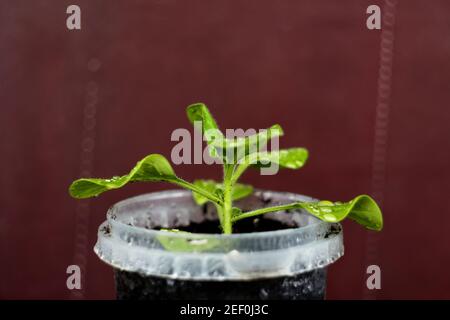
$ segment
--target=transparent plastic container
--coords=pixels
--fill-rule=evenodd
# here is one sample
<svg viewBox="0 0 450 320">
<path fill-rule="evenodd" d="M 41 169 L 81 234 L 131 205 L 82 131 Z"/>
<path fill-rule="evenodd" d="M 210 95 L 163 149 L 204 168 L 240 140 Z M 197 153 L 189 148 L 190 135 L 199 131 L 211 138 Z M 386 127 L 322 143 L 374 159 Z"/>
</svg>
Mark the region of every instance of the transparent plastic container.
<svg viewBox="0 0 450 320">
<path fill-rule="evenodd" d="M 295 211 L 270 213 L 253 219 L 269 219 L 283 224 L 287 229 L 272 231 L 233 234 L 229 235 L 171 232 L 157 229 L 176 229 L 218 220 L 213 206 L 198 206 L 192 201 L 191 191 L 174 190 L 147 194 L 124 200 L 111 207 L 107 214 L 107 220 L 100 226 L 95 251 L 100 258 L 116 270 L 117 298 L 154 299 L 193 299 L 197 298 L 254 299 L 320 299 L 324 297 L 326 284 L 326 267 L 341 257 L 344 253 L 342 229 L 339 223 L 324 223 L 301 209 Z M 257 191 L 251 196 L 235 203 L 245 211 L 258 208 L 297 201 L 312 201 L 309 197 L 289 193 Z"/>
</svg>

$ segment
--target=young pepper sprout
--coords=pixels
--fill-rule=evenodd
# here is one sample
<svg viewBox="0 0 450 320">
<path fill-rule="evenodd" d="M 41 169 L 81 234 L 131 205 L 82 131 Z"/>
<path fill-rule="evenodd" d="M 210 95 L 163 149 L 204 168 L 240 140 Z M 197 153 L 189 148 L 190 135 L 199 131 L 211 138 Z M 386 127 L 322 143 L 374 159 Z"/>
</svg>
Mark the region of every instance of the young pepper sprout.
<svg viewBox="0 0 450 320">
<path fill-rule="evenodd" d="M 249 196 L 253 191 L 252 186 L 241 184 L 237 182 L 243 173 L 250 167 L 262 167 L 274 164 L 281 168 L 292 169 L 299 169 L 304 165 L 308 157 L 308 151 L 303 148 L 294 148 L 271 151 L 261 151 L 271 138 L 284 135 L 280 125 L 275 125 L 265 131 L 249 136 L 230 139 L 226 138 L 219 129 L 214 119 L 205 104 L 197 103 L 187 107 L 187 115 L 191 123 L 201 122 L 201 128 L 208 145 L 209 154 L 215 158 L 219 158 L 223 166 L 223 182 L 208 180 L 197 180 L 192 183 L 184 180 L 176 175 L 169 161 L 163 156 L 159 154 L 151 154 L 140 160 L 128 174 L 121 176 L 115 176 L 109 179 L 91 178 L 84 178 L 74 181 L 69 188 L 70 195 L 75 198 L 87 198 L 96 196 L 106 191 L 120 188 L 130 182 L 161 181 L 171 183 L 192 191 L 195 202 L 200 206 L 210 201 L 215 205 L 223 233 L 231 235 L 233 223 L 242 219 L 253 217 L 267 213 L 293 209 L 303 209 L 321 220 L 332 223 L 341 221 L 347 217 L 372 230 L 380 231 L 383 226 L 382 214 L 376 202 L 369 195 L 361 195 L 348 202 L 317 201 L 313 202 L 296 202 L 243 212 L 238 208 L 233 206 L 234 201 Z"/>
</svg>

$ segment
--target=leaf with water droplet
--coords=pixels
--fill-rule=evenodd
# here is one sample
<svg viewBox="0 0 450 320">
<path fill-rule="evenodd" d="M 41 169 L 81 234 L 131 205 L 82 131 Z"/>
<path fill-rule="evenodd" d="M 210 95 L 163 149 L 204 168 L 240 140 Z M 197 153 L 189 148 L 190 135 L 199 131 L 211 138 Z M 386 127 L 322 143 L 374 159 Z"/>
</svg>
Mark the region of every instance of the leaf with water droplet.
<svg viewBox="0 0 450 320">
<path fill-rule="evenodd" d="M 283 149 L 275 151 L 267 152 L 261 152 L 249 156 L 250 164 L 257 167 L 265 166 L 269 166 L 273 163 L 277 163 L 280 167 L 290 169 L 298 169 L 302 167 L 306 162 L 308 157 L 308 151 L 304 148 L 291 148 L 287 149 Z"/>
<path fill-rule="evenodd" d="M 369 229 L 379 231 L 383 228 L 383 217 L 380 209 L 374 200 L 369 195 L 361 195 L 346 203 L 338 202 L 333 203 L 333 202 L 325 200 L 317 202 L 300 202 L 295 205 L 298 207 L 304 209 L 319 219 L 329 222 L 337 222 L 341 221 L 347 217 L 353 220 Z"/>
<path fill-rule="evenodd" d="M 249 166 L 260 168 L 261 167 L 268 167 L 275 163 L 281 168 L 294 169 L 298 169 L 302 167 L 306 162 L 308 158 L 308 153 L 307 149 L 303 148 L 288 148 L 290 149 L 285 149 L 273 151 L 256 152 L 248 155 L 241 160 L 238 166 L 233 175 L 233 179 L 237 180 Z"/>
<path fill-rule="evenodd" d="M 332 202 L 327 200 L 322 200 L 318 202 L 318 205 L 322 207 L 329 206 L 333 206 L 336 204 Z M 336 203 L 337 205 L 337 202 Z"/>
<path fill-rule="evenodd" d="M 175 173 L 167 159 L 163 156 L 159 154 L 151 154 L 146 157 L 137 163 L 135 167 L 126 175 L 120 176 L 114 176 L 110 179 L 92 178 L 84 178 L 74 181 L 69 188 L 70 195 L 75 198 L 87 198 L 97 196 L 102 193 L 109 190 L 120 188 L 130 182 L 137 181 L 172 181 L 177 179 Z"/>
</svg>

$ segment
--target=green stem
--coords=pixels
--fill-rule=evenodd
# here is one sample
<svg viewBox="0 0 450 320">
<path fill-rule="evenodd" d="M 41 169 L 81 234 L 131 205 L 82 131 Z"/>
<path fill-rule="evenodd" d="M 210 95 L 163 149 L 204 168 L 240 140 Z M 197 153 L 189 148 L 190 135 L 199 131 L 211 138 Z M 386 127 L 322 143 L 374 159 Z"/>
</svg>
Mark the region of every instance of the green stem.
<svg viewBox="0 0 450 320">
<path fill-rule="evenodd" d="M 205 190 L 200 188 L 193 184 L 180 178 L 169 180 L 167 181 L 170 182 L 180 186 L 184 188 L 189 189 L 205 197 L 215 203 L 219 205 L 223 204 L 222 200 L 220 199 L 216 196 Z"/>
<path fill-rule="evenodd" d="M 273 212 L 296 208 L 300 205 L 297 203 L 290 203 L 292 204 L 288 204 L 270 207 L 258 209 L 241 214 L 238 216 L 232 219 L 232 222 L 247 218 L 252 217 L 263 214 Z"/>
<path fill-rule="evenodd" d="M 222 211 L 223 211 L 221 206 L 217 204 L 214 204 L 217 212 L 217 214 L 219 218 L 220 225 L 222 226 L 223 222 L 223 215 Z"/>
<path fill-rule="evenodd" d="M 224 234 L 232 234 L 232 191 L 233 185 L 231 179 L 234 170 L 234 166 L 229 164 L 224 164 L 224 171 L 223 192 L 224 196 L 222 216 L 222 226 Z"/>
<path fill-rule="evenodd" d="M 240 177 L 249 167 L 251 165 L 256 163 L 258 159 L 265 152 L 258 152 L 245 156 L 244 158 L 240 159 L 234 171 L 231 179 L 233 184 L 237 182 L 237 181 Z"/>
<path fill-rule="evenodd" d="M 233 174 L 231 180 L 232 184 L 235 184 L 240 177 L 248 167 L 250 165 L 247 163 L 241 163 L 237 165 L 236 169 Z M 242 161 L 246 161 L 245 159 Z"/>
</svg>

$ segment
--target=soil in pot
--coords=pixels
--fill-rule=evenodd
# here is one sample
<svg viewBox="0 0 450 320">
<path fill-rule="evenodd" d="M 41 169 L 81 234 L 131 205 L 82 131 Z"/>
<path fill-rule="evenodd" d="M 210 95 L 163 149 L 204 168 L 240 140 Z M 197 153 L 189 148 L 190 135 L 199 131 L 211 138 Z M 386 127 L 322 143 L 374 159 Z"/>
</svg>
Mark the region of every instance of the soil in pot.
<svg viewBox="0 0 450 320">
<path fill-rule="evenodd" d="M 299 274 L 294 276 L 244 281 L 198 281 L 176 280 L 164 278 L 140 275 L 139 273 L 115 270 L 115 278 L 117 294 L 117 299 L 122 300 L 181 300 L 185 299 L 200 300 L 319 300 L 324 299 L 326 284 L 326 267 L 308 272 Z"/>
</svg>

